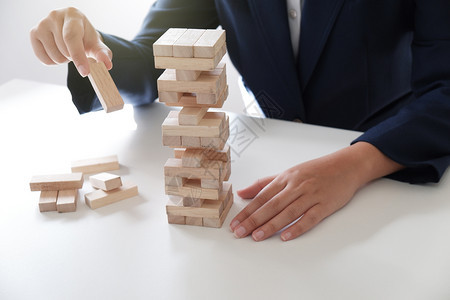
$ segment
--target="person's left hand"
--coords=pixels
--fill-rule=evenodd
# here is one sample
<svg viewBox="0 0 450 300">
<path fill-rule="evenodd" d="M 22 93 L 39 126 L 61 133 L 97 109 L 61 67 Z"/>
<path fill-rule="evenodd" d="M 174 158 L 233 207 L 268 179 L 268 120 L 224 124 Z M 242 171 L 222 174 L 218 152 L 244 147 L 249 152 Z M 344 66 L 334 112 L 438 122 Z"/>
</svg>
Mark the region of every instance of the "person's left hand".
<svg viewBox="0 0 450 300">
<path fill-rule="evenodd" d="M 390 160 L 370 144 L 361 142 L 329 155 L 297 165 L 277 175 L 261 179 L 252 185 L 237 192 L 240 197 L 246 199 L 255 198 L 230 222 L 230 228 L 238 239 L 251 234 L 255 241 L 261 241 L 273 235 L 288 225 L 294 223 L 282 232 L 281 239 L 287 241 L 295 238 L 309 230 L 325 218 L 338 210 L 351 200 L 356 191 L 363 185 L 371 180 L 388 174 L 402 167 Z"/>
</svg>

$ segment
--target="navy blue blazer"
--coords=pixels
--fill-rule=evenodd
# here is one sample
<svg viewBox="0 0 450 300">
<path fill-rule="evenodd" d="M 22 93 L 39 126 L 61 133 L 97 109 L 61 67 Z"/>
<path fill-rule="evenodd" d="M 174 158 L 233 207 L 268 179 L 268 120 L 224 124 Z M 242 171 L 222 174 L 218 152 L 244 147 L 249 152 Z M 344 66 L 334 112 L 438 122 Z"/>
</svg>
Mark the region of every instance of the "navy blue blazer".
<svg viewBox="0 0 450 300">
<path fill-rule="evenodd" d="M 221 24 L 226 31 L 228 51 L 236 68 L 268 117 L 287 120 L 300 119 L 307 123 L 364 131 L 356 141 L 368 141 L 390 158 L 408 167 L 390 176 L 395 179 L 415 183 L 438 181 L 450 163 L 450 0 L 306 0 L 302 11 L 301 34 L 298 57 L 294 57 L 290 37 L 285 0 L 188 0 L 160 0 L 155 3 L 145 19 L 141 30 L 131 42 L 112 35 L 103 34 L 105 42 L 112 50 L 114 66 L 111 73 L 126 101 L 136 105 L 152 102 L 157 97 L 156 80 L 163 70 L 154 70 L 152 43 L 170 27 L 215 28 Z M 69 66 L 68 85 L 80 113 L 98 109 L 99 104 L 87 79 L 80 78 L 72 64 Z"/>
</svg>

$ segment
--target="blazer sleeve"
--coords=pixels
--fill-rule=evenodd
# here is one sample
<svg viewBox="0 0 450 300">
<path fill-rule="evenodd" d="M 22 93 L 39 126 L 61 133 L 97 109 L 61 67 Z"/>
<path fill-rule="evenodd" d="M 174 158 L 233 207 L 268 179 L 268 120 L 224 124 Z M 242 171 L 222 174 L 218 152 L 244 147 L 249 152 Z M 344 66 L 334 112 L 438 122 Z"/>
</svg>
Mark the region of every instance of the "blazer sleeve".
<svg viewBox="0 0 450 300">
<path fill-rule="evenodd" d="M 135 105 L 143 105 L 154 101 L 157 97 L 156 81 L 163 70 L 158 70 L 154 68 L 153 50 L 151 45 L 169 28 L 217 28 L 219 23 L 214 1 L 208 0 L 158 0 L 151 8 L 144 21 L 140 31 L 133 40 L 129 41 L 117 36 L 101 33 L 105 43 L 113 51 L 113 67 L 110 72 L 121 94 L 126 102 Z M 80 76 L 73 63 L 69 63 L 68 70 L 67 85 L 72 95 L 72 100 L 80 114 L 100 109 L 101 106 L 88 79 Z M 123 22 L 127 20 L 117 20 Z"/>
<path fill-rule="evenodd" d="M 415 99 L 401 110 L 394 116 L 384 121 L 366 132 L 354 142 L 363 141 L 371 143 L 390 158 L 407 168 L 389 176 L 391 178 L 412 183 L 438 182 L 450 163 L 450 0 L 416 0 L 414 16 L 414 35 L 411 48 L 413 60 L 413 68 L 411 81 Z"/>
</svg>

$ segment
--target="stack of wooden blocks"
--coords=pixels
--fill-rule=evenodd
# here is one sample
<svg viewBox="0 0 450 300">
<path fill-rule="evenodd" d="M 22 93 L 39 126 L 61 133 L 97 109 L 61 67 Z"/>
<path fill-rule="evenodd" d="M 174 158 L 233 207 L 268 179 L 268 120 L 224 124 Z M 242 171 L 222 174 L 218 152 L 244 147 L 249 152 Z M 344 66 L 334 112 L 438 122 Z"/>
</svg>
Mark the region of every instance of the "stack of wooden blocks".
<svg viewBox="0 0 450 300">
<path fill-rule="evenodd" d="M 174 148 L 174 158 L 169 158 L 164 167 L 165 183 L 165 190 L 169 197 L 169 202 L 166 207 L 169 223 L 215 227 L 221 227 L 233 203 L 232 185 L 226 182 L 231 174 L 230 157 L 230 148 L 226 144 L 229 134 L 229 119 L 224 112 L 208 112 L 208 108 L 221 108 L 228 95 L 225 64 L 220 62 L 226 52 L 225 30 L 207 30 L 170 28 L 153 45 L 156 68 L 166 69 L 158 80 L 159 100 L 169 106 L 177 106 L 182 107 L 181 111 L 171 111 L 162 125 L 162 133 L 163 145 Z"/>
</svg>

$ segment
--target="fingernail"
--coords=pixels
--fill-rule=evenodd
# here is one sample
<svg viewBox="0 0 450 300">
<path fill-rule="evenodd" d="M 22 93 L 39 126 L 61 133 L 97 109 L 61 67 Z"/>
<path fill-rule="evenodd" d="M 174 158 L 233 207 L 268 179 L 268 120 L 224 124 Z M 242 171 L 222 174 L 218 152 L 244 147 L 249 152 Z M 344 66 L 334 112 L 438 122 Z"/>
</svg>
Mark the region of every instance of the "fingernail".
<svg viewBox="0 0 450 300">
<path fill-rule="evenodd" d="M 241 223 L 237 220 L 234 220 L 230 225 L 230 226 L 231 231 L 235 231 L 233 230 Z"/>
<path fill-rule="evenodd" d="M 259 230 L 255 232 L 252 235 L 253 239 L 256 241 L 260 241 L 264 236 L 264 232 L 261 230 Z"/>
<path fill-rule="evenodd" d="M 88 71 L 86 67 L 84 65 L 80 65 L 78 66 L 77 67 L 77 68 L 81 76 L 86 77 L 88 75 Z"/>
<path fill-rule="evenodd" d="M 292 236 L 293 235 L 289 232 L 285 232 L 287 233 L 283 233 L 281 236 L 281 239 L 284 241 L 288 241 Z"/>
<path fill-rule="evenodd" d="M 246 230 L 243 226 L 239 226 L 234 232 L 234 236 L 237 238 L 241 238 L 246 232 Z"/>
</svg>

